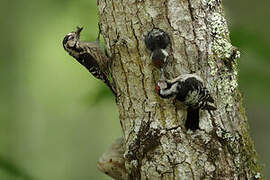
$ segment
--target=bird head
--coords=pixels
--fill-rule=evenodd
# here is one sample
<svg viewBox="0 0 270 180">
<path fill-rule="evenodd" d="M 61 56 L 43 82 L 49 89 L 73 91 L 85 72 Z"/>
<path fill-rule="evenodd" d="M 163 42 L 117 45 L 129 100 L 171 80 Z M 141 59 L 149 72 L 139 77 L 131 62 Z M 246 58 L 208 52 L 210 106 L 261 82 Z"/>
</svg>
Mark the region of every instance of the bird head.
<svg viewBox="0 0 270 180">
<path fill-rule="evenodd" d="M 71 51 L 71 50 L 76 48 L 76 46 L 80 39 L 80 34 L 83 29 L 82 27 L 77 27 L 77 30 L 70 33 L 65 36 L 63 40 L 63 46 L 66 51 Z"/>
<path fill-rule="evenodd" d="M 168 88 L 168 82 L 167 84 L 166 80 L 159 80 L 156 84 L 155 89 L 157 94 L 162 95 L 160 94 L 162 90 L 164 90 Z"/>
</svg>

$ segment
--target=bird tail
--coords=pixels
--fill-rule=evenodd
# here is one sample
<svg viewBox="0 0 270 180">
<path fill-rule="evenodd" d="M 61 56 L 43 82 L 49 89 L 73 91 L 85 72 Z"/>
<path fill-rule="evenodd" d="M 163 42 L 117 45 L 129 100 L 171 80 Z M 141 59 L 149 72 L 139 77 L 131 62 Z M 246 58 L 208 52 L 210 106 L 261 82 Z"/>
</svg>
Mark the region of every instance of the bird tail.
<svg viewBox="0 0 270 180">
<path fill-rule="evenodd" d="M 187 116 L 185 124 L 185 126 L 187 130 L 189 129 L 193 131 L 197 130 L 198 128 L 199 130 L 199 108 L 188 108 L 187 111 Z"/>
<path fill-rule="evenodd" d="M 214 104 L 207 104 L 203 107 L 205 108 L 201 108 L 203 109 L 213 111 L 217 110 L 217 109 Z"/>
<path fill-rule="evenodd" d="M 115 96 L 117 95 L 116 89 L 112 84 L 108 78 L 107 77 L 104 81 L 104 82 L 110 89 Z"/>
</svg>

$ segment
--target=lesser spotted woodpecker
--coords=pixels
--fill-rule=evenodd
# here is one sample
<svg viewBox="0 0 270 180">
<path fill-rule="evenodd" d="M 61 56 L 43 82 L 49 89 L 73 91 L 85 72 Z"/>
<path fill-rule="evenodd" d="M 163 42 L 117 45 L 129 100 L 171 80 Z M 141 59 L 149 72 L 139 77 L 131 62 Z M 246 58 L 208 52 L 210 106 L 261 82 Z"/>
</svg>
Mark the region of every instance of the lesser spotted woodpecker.
<svg viewBox="0 0 270 180">
<path fill-rule="evenodd" d="M 198 75 L 194 74 L 184 74 L 186 75 L 181 75 L 176 78 L 172 80 L 168 80 L 162 79 L 157 82 L 156 86 L 156 90 L 159 96 L 163 98 L 167 98 L 174 97 L 179 101 L 183 103 L 187 108 L 187 116 L 185 124 L 186 129 L 195 130 L 199 128 L 199 111 L 200 109 L 209 111 L 216 110 L 216 108 L 214 104 L 214 100 L 211 96 L 208 90 L 204 87 L 202 79 Z"/>
<path fill-rule="evenodd" d="M 63 45 L 64 49 L 82 65 L 95 77 L 101 80 L 111 89 L 114 94 L 116 94 L 115 89 L 112 85 L 109 79 L 110 75 L 110 71 L 111 59 L 106 56 L 103 49 L 100 44 L 99 38 L 100 36 L 100 31 L 98 37 L 95 42 L 84 42 L 80 41 L 80 34 L 83 29 L 84 28 L 78 27 L 77 26 L 77 30 L 66 35 L 63 40 Z"/>
<path fill-rule="evenodd" d="M 151 51 L 152 51 L 151 55 L 151 59 L 154 66 L 162 70 L 166 62 L 168 55 L 168 54 L 165 49 L 170 44 L 170 40 L 167 32 L 157 28 L 154 28 L 146 35 L 145 40 L 146 47 Z"/>
</svg>

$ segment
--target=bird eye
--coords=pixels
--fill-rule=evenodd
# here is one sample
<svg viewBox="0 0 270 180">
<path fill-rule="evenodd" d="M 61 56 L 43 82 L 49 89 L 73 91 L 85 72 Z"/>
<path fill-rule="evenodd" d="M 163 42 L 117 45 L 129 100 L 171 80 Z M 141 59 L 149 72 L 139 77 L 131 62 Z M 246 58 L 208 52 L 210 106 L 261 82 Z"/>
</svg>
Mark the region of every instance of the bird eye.
<svg viewBox="0 0 270 180">
<path fill-rule="evenodd" d="M 74 38 L 74 36 L 69 36 L 68 40 L 73 40 Z"/>
</svg>

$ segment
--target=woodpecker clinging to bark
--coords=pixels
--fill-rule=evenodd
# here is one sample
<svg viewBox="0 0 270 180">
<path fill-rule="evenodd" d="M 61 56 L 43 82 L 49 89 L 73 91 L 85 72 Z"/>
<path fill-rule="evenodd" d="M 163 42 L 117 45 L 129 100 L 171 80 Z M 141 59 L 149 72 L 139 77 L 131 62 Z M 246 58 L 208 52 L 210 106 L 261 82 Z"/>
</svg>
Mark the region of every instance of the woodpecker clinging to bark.
<svg viewBox="0 0 270 180">
<path fill-rule="evenodd" d="M 151 51 L 152 51 L 151 55 L 151 59 L 154 66 L 160 69 L 162 69 L 161 70 L 163 74 L 163 68 L 166 62 L 168 55 L 168 54 L 165 49 L 170 44 L 170 40 L 167 32 L 157 28 L 154 28 L 146 35 L 145 40 L 146 47 Z"/>
<path fill-rule="evenodd" d="M 72 56 L 82 65 L 95 77 L 101 80 L 111 89 L 114 94 L 116 94 L 115 90 L 111 83 L 109 79 L 110 75 L 110 71 L 111 59 L 106 56 L 100 44 L 99 38 L 100 36 L 100 32 L 99 32 L 97 40 L 94 42 L 81 42 L 80 39 L 80 34 L 83 29 L 84 28 L 77 27 L 77 30 L 66 35 L 63 40 L 63 46 L 66 51 Z"/>
<path fill-rule="evenodd" d="M 214 104 L 214 100 L 211 96 L 209 92 L 203 85 L 203 81 L 198 75 L 194 74 L 184 74 L 186 75 L 181 75 L 176 78 L 172 80 L 166 80 L 162 79 L 156 83 L 156 90 L 160 97 L 165 98 L 175 97 L 179 101 L 183 103 L 187 108 L 187 116 L 185 125 L 186 129 L 195 130 L 199 128 L 199 109 L 211 111 L 212 110 L 217 110 Z"/>
</svg>

